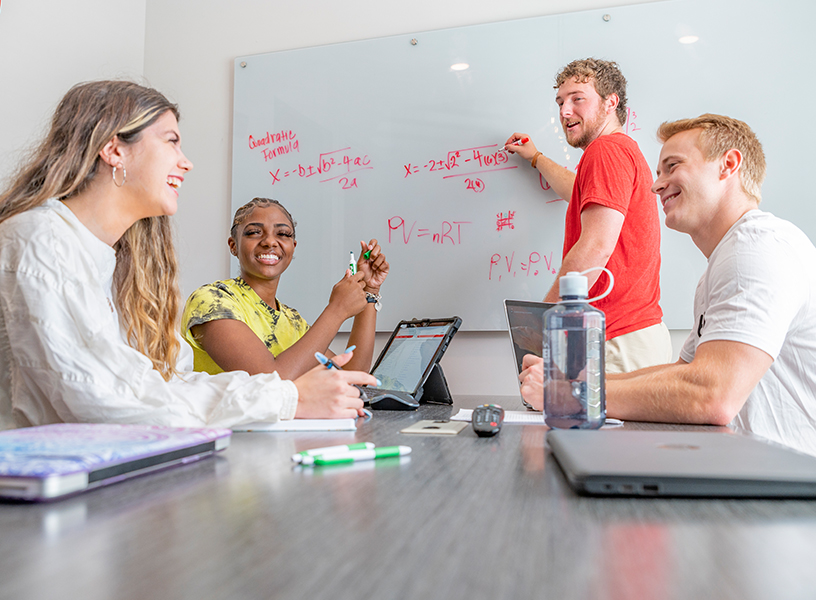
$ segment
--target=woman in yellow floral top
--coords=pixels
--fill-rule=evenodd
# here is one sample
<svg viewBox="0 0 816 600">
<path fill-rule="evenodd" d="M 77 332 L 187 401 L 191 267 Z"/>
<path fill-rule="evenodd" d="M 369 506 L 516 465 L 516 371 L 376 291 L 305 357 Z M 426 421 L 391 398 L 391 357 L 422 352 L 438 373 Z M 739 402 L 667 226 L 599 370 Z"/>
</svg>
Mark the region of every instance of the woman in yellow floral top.
<svg viewBox="0 0 816 600">
<path fill-rule="evenodd" d="M 228 242 L 231 253 L 239 259 L 241 275 L 235 279 L 220 281 L 200 287 L 188 299 L 182 320 L 184 337 L 194 349 L 195 369 L 213 374 L 225 371 L 242 370 L 251 374 L 277 371 L 283 379 L 294 379 L 315 365 L 314 352 L 334 356 L 327 348 L 346 319 L 354 317 L 348 344 L 357 347 L 345 369 L 368 371 L 372 361 L 376 320 L 375 304 L 369 301 L 379 295 L 380 287 L 388 275 L 389 266 L 376 239 L 362 243 L 355 276 L 349 271 L 333 288 L 328 305 L 310 328 L 296 310 L 278 301 L 277 294 L 280 277 L 290 265 L 296 245 L 295 222 L 287 210 L 276 200 L 256 197 L 236 212 Z M 368 260 L 362 256 L 370 250 Z"/>
</svg>

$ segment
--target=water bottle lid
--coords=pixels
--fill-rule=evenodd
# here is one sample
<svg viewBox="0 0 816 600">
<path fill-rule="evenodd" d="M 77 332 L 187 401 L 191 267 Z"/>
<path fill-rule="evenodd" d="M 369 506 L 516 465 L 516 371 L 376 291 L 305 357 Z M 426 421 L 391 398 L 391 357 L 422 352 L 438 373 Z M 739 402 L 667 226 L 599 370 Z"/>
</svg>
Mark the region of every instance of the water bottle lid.
<svg viewBox="0 0 816 600">
<path fill-rule="evenodd" d="M 588 294 L 588 284 L 587 277 L 577 272 L 569 272 L 560 278 L 559 283 L 559 292 L 561 299 L 568 296 L 586 298 Z"/>
</svg>

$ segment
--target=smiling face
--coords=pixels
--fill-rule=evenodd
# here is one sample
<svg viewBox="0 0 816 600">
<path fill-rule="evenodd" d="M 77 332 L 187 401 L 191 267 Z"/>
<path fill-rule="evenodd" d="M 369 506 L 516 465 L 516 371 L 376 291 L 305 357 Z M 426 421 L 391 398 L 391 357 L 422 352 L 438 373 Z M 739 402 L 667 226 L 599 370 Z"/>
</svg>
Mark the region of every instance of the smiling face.
<svg viewBox="0 0 816 600">
<path fill-rule="evenodd" d="M 656 180 L 652 188 L 653 192 L 659 195 L 666 218 L 666 224 L 669 228 L 692 235 L 699 235 L 707 230 L 718 211 L 721 197 L 721 159 L 707 161 L 698 145 L 701 129 L 690 129 L 676 134 L 668 139 L 661 150 Z"/>
<path fill-rule="evenodd" d="M 255 207 L 252 211 L 235 230 L 235 235 L 228 240 L 231 251 L 239 259 L 242 277 L 251 287 L 253 283 L 277 280 L 290 265 L 297 242 L 294 236 L 294 227 L 284 212 L 278 206 Z"/>
<path fill-rule="evenodd" d="M 174 214 L 178 207 L 178 190 L 184 180 L 184 175 L 193 168 L 193 164 L 186 158 L 181 149 L 181 138 L 176 117 L 171 111 L 166 111 L 151 125 L 143 130 L 135 143 L 122 146 L 123 164 L 127 173 L 126 182 L 122 189 L 135 198 L 134 207 L 135 216 L 139 218 Z"/>
<path fill-rule="evenodd" d="M 564 82 L 558 89 L 556 101 L 560 109 L 560 120 L 566 136 L 567 142 L 574 147 L 584 149 L 599 136 L 617 130 L 620 126 L 615 113 L 616 98 L 613 94 L 605 100 L 596 91 L 592 80 L 582 83 L 578 82 L 577 78 L 571 78 Z"/>
</svg>

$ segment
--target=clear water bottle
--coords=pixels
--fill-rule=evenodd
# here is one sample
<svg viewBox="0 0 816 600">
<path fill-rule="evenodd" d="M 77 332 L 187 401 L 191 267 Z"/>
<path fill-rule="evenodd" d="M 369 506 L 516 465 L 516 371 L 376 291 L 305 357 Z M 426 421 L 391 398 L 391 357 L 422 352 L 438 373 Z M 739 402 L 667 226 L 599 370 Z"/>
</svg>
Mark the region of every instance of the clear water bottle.
<svg viewBox="0 0 816 600">
<path fill-rule="evenodd" d="M 559 286 L 561 302 L 544 313 L 543 319 L 544 399 L 543 407 L 546 424 L 553 428 L 566 429 L 597 429 L 603 425 L 606 417 L 604 372 L 605 368 L 605 314 L 587 303 L 588 287 L 587 278 L 578 272 L 570 272 L 560 278 Z"/>
</svg>

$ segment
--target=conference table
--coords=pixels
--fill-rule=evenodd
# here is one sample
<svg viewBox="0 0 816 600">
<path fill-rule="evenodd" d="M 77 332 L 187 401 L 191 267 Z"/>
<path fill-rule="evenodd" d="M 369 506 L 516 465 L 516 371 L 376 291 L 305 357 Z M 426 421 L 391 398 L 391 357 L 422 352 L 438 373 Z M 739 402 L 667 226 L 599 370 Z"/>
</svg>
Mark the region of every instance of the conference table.
<svg viewBox="0 0 816 600">
<path fill-rule="evenodd" d="M 421 419 L 445 420 L 460 410 L 491 400 L 510 410 L 523 410 L 518 397 L 455 397 L 454 406 L 425 405 L 415 412 L 378 411 L 353 432 L 235 433 L 230 448 L 216 457 L 123 482 L 50 504 L 0 504 L 0 598 L 164 599 L 259 598 L 305 599 L 551 598 L 555 599 L 816 598 L 816 500 L 707 500 L 643 498 L 599 499 L 574 494 L 546 446 L 546 426 L 505 424 L 498 437 L 478 438 L 470 426 L 453 436 L 407 435 L 399 431 Z M 295 466 L 289 456 L 303 449 L 364 441 L 412 447 L 410 456 L 315 468 Z M 681 428 L 647 423 L 625 423 L 624 429 Z"/>
</svg>

